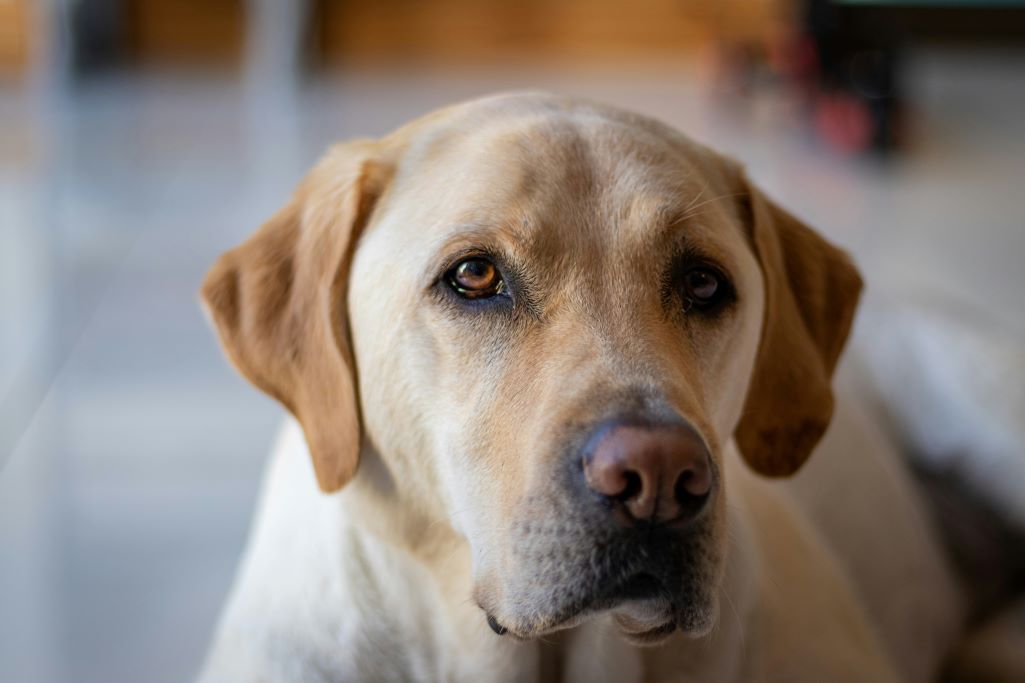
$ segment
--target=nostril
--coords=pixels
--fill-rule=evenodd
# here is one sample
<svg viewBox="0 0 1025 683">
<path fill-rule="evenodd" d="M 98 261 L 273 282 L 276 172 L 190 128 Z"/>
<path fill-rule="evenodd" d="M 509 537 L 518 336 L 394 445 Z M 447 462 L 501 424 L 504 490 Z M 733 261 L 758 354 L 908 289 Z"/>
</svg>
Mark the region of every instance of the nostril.
<svg viewBox="0 0 1025 683">
<path fill-rule="evenodd" d="M 685 516 L 693 516 L 700 512 L 710 497 L 710 482 L 706 481 L 708 477 L 702 477 L 701 473 L 693 470 L 686 470 L 679 477 L 674 488 L 674 497 L 680 508 L 680 513 Z"/>
<path fill-rule="evenodd" d="M 640 495 L 643 487 L 643 483 L 640 475 L 636 472 L 628 470 L 623 473 L 623 479 L 625 484 L 622 490 L 613 497 L 622 502 L 628 501 Z"/>
<path fill-rule="evenodd" d="M 678 497 L 682 495 L 701 496 L 707 494 L 711 486 L 711 476 L 706 457 L 702 455 L 689 466 L 682 470 L 678 476 L 675 486 Z"/>
</svg>

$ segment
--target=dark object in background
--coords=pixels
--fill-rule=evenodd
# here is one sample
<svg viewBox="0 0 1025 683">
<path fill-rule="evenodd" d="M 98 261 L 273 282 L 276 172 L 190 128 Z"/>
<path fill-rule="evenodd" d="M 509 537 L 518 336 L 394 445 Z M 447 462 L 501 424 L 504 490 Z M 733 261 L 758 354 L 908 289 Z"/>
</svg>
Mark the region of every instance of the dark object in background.
<svg viewBox="0 0 1025 683">
<path fill-rule="evenodd" d="M 814 126 L 820 135 L 833 145 L 851 151 L 870 149 L 882 151 L 894 148 L 898 141 L 899 120 L 901 105 L 897 84 L 901 36 L 891 25 L 882 24 L 867 32 L 849 17 L 849 9 L 829 0 L 809 0 L 804 20 L 809 60 L 808 71 L 802 79 L 808 91 Z"/>
<path fill-rule="evenodd" d="M 949 556 L 969 597 L 967 607 L 970 622 L 977 625 L 989 620 L 1015 600 L 1025 594 L 1025 530 L 1014 525 L 987 500 L 969 486 L 955 472 L 937 472 L 921 466 L 915 468 L 915 476 L 932 509 Z"/>
<path fill-rule="evenodd" d="M 62 16 L 66 18 L 71 72 L 77 76 L 86 76 L 110 70 L 139 65 L 188 65 L 209 68 L 235 68 L 241 64 L 247 21 L 247 4 L 241 0 L 82 0 L 68 5 Z"/>
<path fill-rule="evenodd" d="M 905 96 L 900 78 L 903 54 L 909 46 L 926 43 L 1004 45 L 1025 43 L 1025 0 L 991 0 L 979 3 L 968 0 L 923 0 L 915 2 L 884 0 L 806 0 L 802 18 L 803 39 L 795 75 L 806 89 L 815 130 L 830 144 L 849 151 L 875 150 L 885 152 L 899 146 L 902 139 L 903 101 Z"/>
<path fill-rule="evenodd" d="M 83 75 L 120 64 L 125 58 L 127 25 L 124 0 L 89 0 L 70 4 L 67 13 L 70 65 L 72 72 L 77 75 Z"/>
</svg>

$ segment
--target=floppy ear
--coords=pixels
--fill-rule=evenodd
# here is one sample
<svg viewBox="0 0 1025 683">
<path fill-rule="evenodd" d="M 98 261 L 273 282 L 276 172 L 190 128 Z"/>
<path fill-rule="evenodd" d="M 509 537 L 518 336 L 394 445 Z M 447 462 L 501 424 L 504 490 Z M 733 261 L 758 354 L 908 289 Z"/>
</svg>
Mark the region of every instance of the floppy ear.
<svg viewBox="0 0 1025 683">
<path fill-rule="evenodd" d="M 807 226 L 768 199 L 744 177 L 747 188 L 751 240 L 763 270 L 765 290 L 765 313 L 760 345 L 742 417 L 735 434 L 742 453 L 752 469 L 769 476 L 786 476 L 795 473 L 809 456 L 829 424 L 833 409 L 831 377 L 849 333 L 863 281 L 846 253 L 831 245 Z"/>
<path fill-rule="evenodd" d="M 200 293 L 216 327 L 222 345 L 233 364 L 250 382 L 282 403 L 301 423 L 312 457 L 319 487 L 326 492 L 338 490 L 353 477 L 358 463 L 361 436 L 357 387 L 346 304 L 348 277 L 354 245 L 385 182 L 386 168 L 374 159 L 376 142 L 358 141 L 337 146 L 305 177 L 290 202 L 244 243 L 221 256 L 206 276 Z"/>
</svg>

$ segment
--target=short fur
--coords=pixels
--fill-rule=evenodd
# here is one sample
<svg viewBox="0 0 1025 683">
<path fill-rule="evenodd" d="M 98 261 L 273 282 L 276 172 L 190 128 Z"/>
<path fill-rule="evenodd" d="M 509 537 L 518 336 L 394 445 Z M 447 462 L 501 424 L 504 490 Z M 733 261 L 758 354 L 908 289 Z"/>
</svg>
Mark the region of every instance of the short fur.
<svg viewBox="0 0 1025 683">
<path fill-rule="evenodd" d="M 339 144 L 312 171 L 288 205 L 246 243 L 222 257 L 204 283 L 203 295 L 228 355 L 243 374 L 290 409 L 302 431 L 287 427 L 271 462 L 250 548 L 203 674 L 203 681 L 465 680 L 932 681 L 960 626 L 960 603 L 922 507 L 888 442 L 867 421 L 845 408 L 820 446 L 834 410 L 831 380 L 854 316 L 861 281 L 849 258 L 759 192 L 735 164 L 651 119 L 598 105 L 545 95 L 510 95 L 478 100 L 434 113 L 380 140 Z M 639 541 L 609 526 L 602 510 L 585 504 L 576 470 L 582 441 L 597 423 L 625 412 L 653 419 L 685 419 L 708 445 L 720 490 L 688 533 Z M 715 316 L 688 312 L 667 282 L 677 259 L 711 259 L 728 273 L 737 296 Z M 506 305 L 468 305 L 447 289 L 443 274 L 462 255 L 483 252 L 495 258 L 515 295 Z M 641 564 L 669 588 L 664 599 L 622 600 L 614 592 Z M 485 612 L 509 631 L 501 638 L 487 628 Z"/>
</svg>

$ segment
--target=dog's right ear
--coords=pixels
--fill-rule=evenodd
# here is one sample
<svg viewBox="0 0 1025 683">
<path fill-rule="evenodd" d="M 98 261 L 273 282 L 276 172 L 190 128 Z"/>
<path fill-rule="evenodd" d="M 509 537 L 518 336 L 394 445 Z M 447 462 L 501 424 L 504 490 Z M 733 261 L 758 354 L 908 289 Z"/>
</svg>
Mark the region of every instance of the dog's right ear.
<svg viewBox="0 0 1025 683">
<path fill-rule="evenodd" d="M 206 276 L 201 293 L 227 355 L 240 372 L 256 386 L 282 403 L 302 424 L 320 488 L 327 493 L 339 489 L 353 477 L 358 463 L 361 435 L 357 384 L 347 311 L 348 276 L 355 244 L 391 174 L 390 166 L 378 158 L 376 141 L 358 141 L 335 146 L 306 177 L 288 204 L 241 245 L 222 255 Z"/>
</svg>

